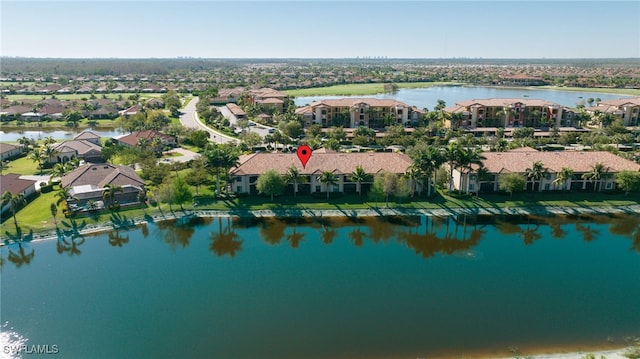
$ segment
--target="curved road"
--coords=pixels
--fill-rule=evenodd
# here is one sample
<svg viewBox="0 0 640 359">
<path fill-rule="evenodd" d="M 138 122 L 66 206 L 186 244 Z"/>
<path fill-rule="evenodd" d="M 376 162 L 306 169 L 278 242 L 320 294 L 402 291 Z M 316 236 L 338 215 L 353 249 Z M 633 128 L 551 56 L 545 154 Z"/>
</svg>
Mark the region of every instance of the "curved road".
<svg viewBox="0 0 640 359">
<path fill-rule="evenodd" d="M 196 109 L 196 105 L 200 99 L 197 97 L 193 97 L 190 101 L 181 111 L 180 121 L 184 127 L 195 129 L 208 131 L 209 135 L 209 140 L 214 142 L 221 143 L 237 143 L 240 142 L 236 139 L 220 132 L 214 130 L 208 127 L 202 123 L 198 117 Z"/>
</svg>

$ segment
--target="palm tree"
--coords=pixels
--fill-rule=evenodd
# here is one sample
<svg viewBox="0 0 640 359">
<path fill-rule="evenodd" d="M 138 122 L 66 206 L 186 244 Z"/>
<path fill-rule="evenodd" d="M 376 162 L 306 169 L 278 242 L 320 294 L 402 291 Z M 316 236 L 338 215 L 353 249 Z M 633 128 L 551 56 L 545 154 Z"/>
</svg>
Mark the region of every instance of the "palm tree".
<svg viewBox="0 0 640 359">
<path fill-rule="evenodd" d="M 104 189 L 102 196 L 104 202 L 108 202 L 110 206 L 116 203 L 115 197 L 116 193 L 123 193 L 124 189 L 120 186 L 112 184 L 108 184 L 103 187 Z"/>
<path fill-rule="evenodd" d="M 56 156 L 55 155 L 59 153 L 51 144 L 47 144 L 42 148 L 41 153 L 42 156 L 44 161 L 51 161 L 51 158 Z"/>
<path fill-rule="evenodd" d="M 493 178 L 493 174 L 484 166 L 480 166 L 476 171 L 477 176 L 478 180 L 478 188 L 476 194 L 477 195 L 480 191 L 482 187 L 482 183 L 484 182 L 491 181 Z"/>
<path fill-rule="evenodd" d="M 297 167 L 292 166 L 287 169 L 287 171 L 284 176 L 285 182 L 290 183 L 292 183 L 294 188 L 294 197 L 295 197 L 298 191 L 298 184 L 300 183 L 304 183 L 307 181 L 307 177 L 300 174 L 300 173 Z"/>
<path fill-rule="evenodd" d="M 542 188 L 542 180 L 548 173 L 548 169 L 544 167 L 544 165 L 541 161 L 537 161 L 533 163 L 531 168 L 527 168 L 525 171 L 526 176 L 531 179 L 535 181 L 539 181 L 539 186 L 538 190 L 540 191 Z M 536 190 L 535 189 L 535 183 L 532 184 L 532 191 Z"/>
<path fill-rule="evenodd" d="M 599 162 L 592 166 L 590 172 L 585 173 L 582 177 L 590 181 L 591 182 L 595 182 L 594 187 L 594 191 L 601 191 L 602 189 L 601 187 L 602 181 L 606 176 L 609 171 L 609 167 L 605 166 L 603 163 Z M 598 183 L 601 185 L 598 187 Z"/>
<path fill-rule="evenodd" d="M 483 165 L 482 160 L 486 158 L 482 155 L 480 150 L 476 149 L 462 149 L 459 154 L 457 162 L 458 166 L 463 170 L 468 170 L 470 174 L 474 164 L 475 166 L 482 167 Z M 461 189 L 465 187 L 465 192 L 468 192 L 468 184 L 461 184 Z M 460 179 L 466 179 L 463 175 Z"/>
<path fill-rule="evenodd" d="M 450 142 L 448 146 L 444 148 L 443 155 L 446 160 L 449 164 L 449 182 L 448 191 L 450 192 L 453 187 L 453 171 L 457 162 L 460 158 L 462 147 L 456 142 Z"/>
<path fill-rule="evenodd" d="M 422 172 L 427 178 L 427 195 L 431 197 L 432 188 L 432 184 L 436 182 L 436 174 L 437 170 L 445 161 L 445 159 L 442 151 L 436 147 L 430 146 L 420 148 L 412 155 L 415 165 L 419 167 Z"/>
<path fill-rule="evenodd" d="M 66 207 L 68 199 L 69 200 L 76 200 L 78 199 L 71 195 L 69 187 L 62 187 L 56 192 L 55 197 L 57 198 L 56 205 L 61 205 L 59 204 L 64 203 Z"/>
<path fill-rule="evenodd" d="M 362 191 L 361 190 L 362 183 L 370 180 L 370 175 L 366 173 L 366 172 L 362 166 L 358 165 L 355 170 L 350 176 L 350 180 L 357 183 L 357 191 L 360 197 Z"/>
<path fill-rule="evenodd" d="M 570 181 L 573 175 L 573 171 L 572 169 L 567 167 L 563 167 L 557 174 L 556 177 L 553 182 L 556 186 L 564 186 L 568 181 L 569 183 L 568 187 L 570 188 Z"/>
<path fill-rule="evenodd" d="M 318 176 L 318 181 L 326 185 L 327 200 L 329 199 L 330 191 L 333 188 L 331 187 L 339 182 L 333 172 L 329 171 L 323 171 L 319 177 Z"/>
<path fill-rule="evenodd" d="M 413 197 L 416 190 L 416 184 L 420 182 L 421 178 L 422 180 L 424 176 L 424 174 L 420 168 L 414 163 L 414 164 L 410 166 L 406 174 L 405 175 L 408 180 L 409 178 L 410 184 L 410 192 L 411 192 L 410 196 Z"/>
<path fill-rule="evenodd" d="M 68 167 L 63 164 L 59 163 L 57 163 L 52 167 L 51 174 L 51 178 L 55 178 L 64 176 L 68 171 Z"/>
<path fill-rule="evenodd" d="M 16 217 L 16 211 L 20 205 L 26 203 L 23 193 L 19 193 L 14 195 L 9 191 L 5 191 L 2 196 L 2 204 L 3 208 L 6 204 L 9 204 L 12 212 L 15 227 L 18 231 L 18 223 Z"/>
<path fill-rule="evenodd" d="M 43 165 L 43 160 L 44 158 L 41 152 L 36 150 L 35 150 L 31 153 L 30 158 L 33 162 L 37 162 L 37 166 L 39 170 L 41 170 Z"/>
</svg>

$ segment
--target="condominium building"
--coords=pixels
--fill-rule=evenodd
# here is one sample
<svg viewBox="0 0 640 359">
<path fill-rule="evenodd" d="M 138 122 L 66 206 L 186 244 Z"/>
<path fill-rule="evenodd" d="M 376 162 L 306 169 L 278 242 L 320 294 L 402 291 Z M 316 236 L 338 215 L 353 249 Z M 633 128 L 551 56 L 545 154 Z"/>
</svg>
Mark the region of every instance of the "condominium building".
<svg viewBox="0 0 640 359">
<path fill-rule="evenodd" d="M 340 99 L 328 99 L 320 101 L 316 101 L 307 106 L 302 107 L 296 110 L 296 114 L 302 116 L 306 127 L 314 124 L 318 124 L 324 127 L 339 126 L 352 128 L 362 126 L 381 129 L 391 125 L 401 125 L 407 127 L 417 124 L 424 112 L 417 108 L 393 99 L 351 98 L 344 98 Z"/>
</svg>

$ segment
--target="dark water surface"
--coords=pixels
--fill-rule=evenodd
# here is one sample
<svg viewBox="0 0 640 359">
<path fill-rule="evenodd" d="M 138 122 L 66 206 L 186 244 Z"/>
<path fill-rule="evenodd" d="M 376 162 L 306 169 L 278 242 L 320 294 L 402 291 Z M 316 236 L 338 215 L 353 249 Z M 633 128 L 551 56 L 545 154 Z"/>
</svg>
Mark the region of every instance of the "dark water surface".
<svg viewBox="0 0 640 359">
<path fill-rule="evenodd" d="M 6 331 L 22 336 L 29 345 L 57 345 L 62 358 L 185 358 L 428 357 L 492 351 L 509 357 L 509 348 L 518 347 L 523 352 L 544 347 L 606 346 L 612 342 L 624 345 L 624 337 L 640 334 L 640 218 L 636 215 L 610 217 L 555 218 L 517 217 L 492 219 L 468 217 L 454 218 L 423 217 L 304 220 L 256 220 L 207 219 L 198 225 L 177 227 L 174 222 L 150 223 L 139 228 L 82 238 L 27 243 L 2 247 L 2 322 Z"/>
</svg>

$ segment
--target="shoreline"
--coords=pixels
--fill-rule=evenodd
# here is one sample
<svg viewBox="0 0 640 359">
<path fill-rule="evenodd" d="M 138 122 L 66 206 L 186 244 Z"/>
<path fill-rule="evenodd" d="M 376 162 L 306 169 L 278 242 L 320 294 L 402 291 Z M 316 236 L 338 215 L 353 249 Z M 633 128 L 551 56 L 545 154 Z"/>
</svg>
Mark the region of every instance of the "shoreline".
<svg viewBox="0 0 640 359">
<path fill-rule="evenodd" d="M 307 218 L 342 217 L 346 218 L 355 217 L 417 216 L 431 216 L 442 217 L 464 215 L 558 215 L 576 216 L 584 215 L 627 214 L 633 213 L 640 214 L 640 204 L 636 205 L 592 207 L 572 207 L 554 206 L 490 208 L 441 208 L 435 209 L 393 208 L 369 208 L 344 210 L 338 209 L 327 209 L 299 208 L 271 210 L 188 210 L 166 214 L 157 213 L 129 219 L 124 219 L 121 223 L 105 222 L 88 226 L 80 230 L 72 230 L 71 236 L 80 236 L 103 233 L 119 229 L 131 229 L 143 224 L 194 217 L 205 218 L 251 218 L 276 217 L 290 218 L 303 217 Z M 59 239 L 61 232 L 65 237 L 69 231 L 57 228 L 53 229 L 35 232 L 30 232 L 31 239 L 26 242 L 36 242 L 55 239 Z M 0 234 L 0 247 L 16 243 L 17 241 Z"/>
</svg>

